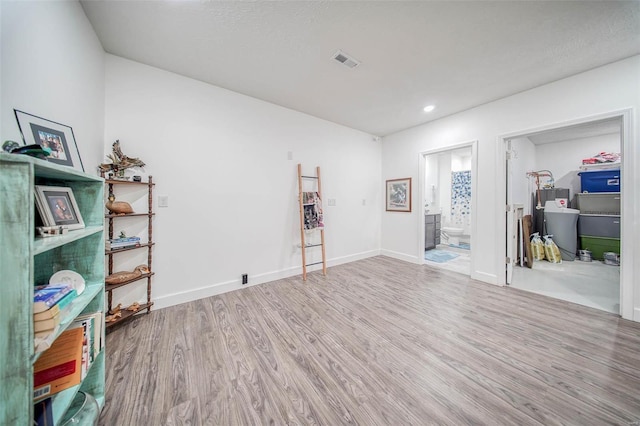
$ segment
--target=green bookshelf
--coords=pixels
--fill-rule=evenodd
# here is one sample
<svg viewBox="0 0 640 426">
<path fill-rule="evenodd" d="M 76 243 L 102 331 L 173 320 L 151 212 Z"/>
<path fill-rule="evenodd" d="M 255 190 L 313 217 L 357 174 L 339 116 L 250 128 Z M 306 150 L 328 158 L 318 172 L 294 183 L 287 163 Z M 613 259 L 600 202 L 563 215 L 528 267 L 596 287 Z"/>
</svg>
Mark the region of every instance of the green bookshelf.
<svg viewBox="0 0 640 426">
<path fill-rule="evenodd" d="M 50 276 L 59 270 L 70 269 L 82 275 L 87 285 L 85 292 L 74 301 L 72 309 L 66 310 L 56 337 L 80 314 L 104 311 L 104 209 L 103 202 L 104 180 L 73 169 L 23 155 L 0 153 L 0 240 L 3 244 L 0 259 L 0 325 L 0 401 L 0 424 L 33 425 L 33 365 L 41 354 L 35 352 L 33 322 L 33 285 L 47 283 Z M 63 235 L 44 238 L 36 236 L 35 185 L 71 187 L 86 227 Z M 105 383 L 105 356 L 103 348 L 81 384 L 52 396 L 54 424 L 60 424 L 76 393 L 81 390 L 93 394 L 102 409 L 104 405 Z"/>
</svg>

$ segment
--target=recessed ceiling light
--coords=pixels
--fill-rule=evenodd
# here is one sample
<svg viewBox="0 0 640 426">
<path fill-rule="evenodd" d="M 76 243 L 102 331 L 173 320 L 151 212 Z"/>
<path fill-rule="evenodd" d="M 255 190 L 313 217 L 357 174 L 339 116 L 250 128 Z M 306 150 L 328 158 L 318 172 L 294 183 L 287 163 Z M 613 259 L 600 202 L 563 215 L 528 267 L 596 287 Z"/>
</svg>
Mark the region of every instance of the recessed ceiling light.
<svg viewBox="0 0 640 426">
<path fill-rule="evenodd" d="M 433 105 L 429 105 L 423 108 L 424 112 L 430 112 L 434 110 L 435 108 L 435 106 Z"/>
</svg>

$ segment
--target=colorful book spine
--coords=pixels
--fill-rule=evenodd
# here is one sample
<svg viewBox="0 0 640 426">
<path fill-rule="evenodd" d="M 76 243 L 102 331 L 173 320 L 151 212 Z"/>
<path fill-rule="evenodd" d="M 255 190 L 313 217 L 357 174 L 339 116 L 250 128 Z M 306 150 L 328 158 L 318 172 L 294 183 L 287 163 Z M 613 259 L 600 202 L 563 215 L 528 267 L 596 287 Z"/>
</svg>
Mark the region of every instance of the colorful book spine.
<svg viewBox="0 0 640 426">
<path fill-rule="evenodd" d="M 33 314 L 43 312 L 49 309 L 61 300 L 67 294 L 72 291 L 72 287 L 67 284 L 51 284 L 44 286 L 38 286 L 35 288 L 34 297 Z"/>
<path fill-rule="evenodd" d="M 128 237 L 126 238 L 113 239 L 106 241 L 106 249 L 111 250 L 121 248 L 132 247 L 140 245 L 140 237 Z"/>
</svg>

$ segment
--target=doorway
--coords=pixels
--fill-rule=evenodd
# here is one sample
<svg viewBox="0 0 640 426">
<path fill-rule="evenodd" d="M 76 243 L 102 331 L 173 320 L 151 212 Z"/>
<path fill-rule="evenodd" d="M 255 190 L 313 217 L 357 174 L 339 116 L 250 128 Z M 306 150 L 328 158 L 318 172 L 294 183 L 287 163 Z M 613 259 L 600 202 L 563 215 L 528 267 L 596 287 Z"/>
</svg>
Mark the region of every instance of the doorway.
<svg viewBox="0 0 640 426">
<path fill-rule="evenodd" d="M 437 268 L 449 270 L 471 276 L 473 260 L 474 220 L 473 207 L 475 203 L 476 141 L 441 149 L 421 153 L 422 178 L 420 184 L 421 203 L 423 215 L 421 217 L 419 252 L 424 264 Z"/>
<path fill-rule="evenodd" d="M 513 287 L 617 314 L 621 314 L 621 266 L 605 253 L 615 253 L 619 257 L 621 250 L 622 194 L 620 186 L 613 185 L 615 179 L 609 179 L 612 186 L 590 191 L 585 180 L 590 175 L 615 176 L 619 179 L 623 161 L 623 116 L 615 115 L 610 117 L 522 134 L 504 138 L 507 212 L 507 263 L 506 284 Z M 574 216 L 576 221 L 560 230 L 562 242 L 554 242 L 562 253 L 561 264 L 557 259 L 522 262 L 523 258 L 534 257 L 533 253 L 518 249 L 526 239 L 512 223 L 518 218 L 512 213 L 522 207 L 522 215 L 531 218 L 531 232 L 543 238 L 553 229 L 553 221 L 561 219 L 566 224 Z M 591 208 L 586 202 L 602 194 L 608 194 L 606 207 Z M 611 222 L 612 229 L 604 229 L 603 221 Z M 595 220 L 598 228 L 585 225 Z M 560 214 L 554 212 L 560 207 Z M 558 238 L 551 236 L 550 241 Z"/>
</svg>

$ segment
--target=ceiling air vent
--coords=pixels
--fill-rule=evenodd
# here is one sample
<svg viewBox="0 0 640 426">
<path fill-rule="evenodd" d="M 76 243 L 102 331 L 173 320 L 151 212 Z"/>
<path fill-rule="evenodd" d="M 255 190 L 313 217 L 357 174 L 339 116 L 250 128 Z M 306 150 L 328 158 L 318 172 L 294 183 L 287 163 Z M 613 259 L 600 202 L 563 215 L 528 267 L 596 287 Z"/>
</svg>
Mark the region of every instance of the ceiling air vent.
<svg viewBox="0 0 640 426">
<path fill-rule="evenodd" d="M 357 60 L 346 53 L 340 50 L 338 50 L 332 57 L 333 59 L 349 68 L 354 68 L 360 65 L 360 61 Z"/>
</svg>

